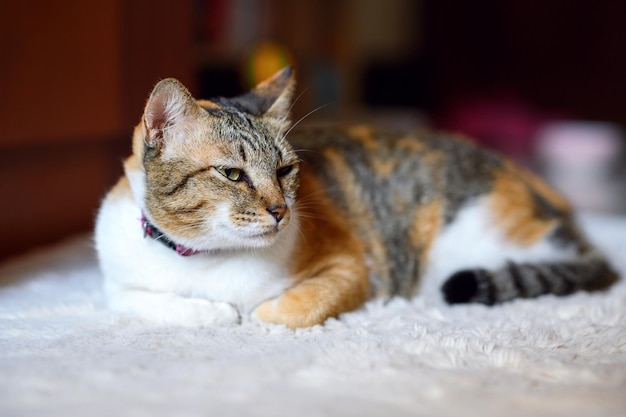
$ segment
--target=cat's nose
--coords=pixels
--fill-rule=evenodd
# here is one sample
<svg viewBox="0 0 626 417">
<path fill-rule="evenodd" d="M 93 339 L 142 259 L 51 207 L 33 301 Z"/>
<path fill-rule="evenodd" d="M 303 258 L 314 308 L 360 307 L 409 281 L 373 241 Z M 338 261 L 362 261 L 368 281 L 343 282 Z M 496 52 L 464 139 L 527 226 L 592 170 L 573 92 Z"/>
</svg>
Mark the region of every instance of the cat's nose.
<svg viewBox="0 0 626 417">
<path fill-rule="evenodd" d="M 276 219 L 277 223 L 281 221 L 283 218 L 287 210 L 287 206 L 285 204 L 281 205 L 272 205 L 266 208 L 267 211 Z"/>
</svg>

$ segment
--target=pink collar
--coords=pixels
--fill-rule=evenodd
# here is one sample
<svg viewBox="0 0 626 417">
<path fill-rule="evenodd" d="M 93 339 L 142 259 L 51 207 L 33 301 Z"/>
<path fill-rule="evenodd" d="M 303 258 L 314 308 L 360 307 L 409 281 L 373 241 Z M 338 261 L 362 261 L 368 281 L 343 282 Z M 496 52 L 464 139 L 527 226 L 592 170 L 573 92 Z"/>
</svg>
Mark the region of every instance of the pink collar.
<svg viewBox="0 0 626 417">
<path fill-rule="evenodd" d="M 142 211 L 141 222 L 142 228 L 144 233 L 144 237 L 149 237 L 155 240 L 160 242 L 169 248 L 174 250 L 178 255 L 183 256 L 189 256 L 204 252 L 185 247 L 185 246 L 175 243 L 156 227 L 147 220 L 143 212 Z"/>
</svg>

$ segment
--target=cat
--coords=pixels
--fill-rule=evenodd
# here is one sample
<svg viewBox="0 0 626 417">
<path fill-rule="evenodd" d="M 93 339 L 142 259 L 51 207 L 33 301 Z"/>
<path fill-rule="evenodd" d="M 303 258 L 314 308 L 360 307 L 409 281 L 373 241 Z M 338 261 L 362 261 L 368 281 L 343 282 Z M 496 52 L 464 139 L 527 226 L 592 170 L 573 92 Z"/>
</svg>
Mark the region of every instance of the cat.
<svg viewBox="0 0 626 417">
<path fill-rule="evenodd" d="M 455 135 L 424 130 L 394 130 L 361 125 L 293 129 L 289 117 L 295 85 L 294 70 L 287 68 L 238 97 L 197 100 L 175 78 L 158 82 L 148 99 L 142 119 L 133 131 L 132 154 L 124 163 L 125 174 L 104 199 L 96 219 L 95 238 L 109 307 L 154 322 L 183 325 L 232 324 L 251 318 L 294 328 L 312 326 L 357 308 L 373 297 L 411 297 L 419 293 L 451 304 L 466 303 L 498 304 L 517 298 L 605 289 L 619 278 L 607 262 L 578 229 L 567 201 L 542 181 L 508 159 Z"/>
</svg>

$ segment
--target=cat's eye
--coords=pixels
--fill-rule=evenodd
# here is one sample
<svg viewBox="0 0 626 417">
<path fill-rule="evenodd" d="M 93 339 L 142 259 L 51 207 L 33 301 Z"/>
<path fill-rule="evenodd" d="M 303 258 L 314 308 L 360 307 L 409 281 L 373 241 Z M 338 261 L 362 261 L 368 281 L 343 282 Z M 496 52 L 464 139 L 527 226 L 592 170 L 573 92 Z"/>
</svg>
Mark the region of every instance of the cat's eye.
<svg viewBox="0 0 626 417">
<path fill-rule="evenodd" d="M 289 166 L 285 166 L 277 170 L 277 176 L 280 178 L 285 176 L 289 174 L 293 169 L 293 165 L 287 165 Z"/>
<path fill-rule="evenodd" d="M 232 181 L 240 181 L 243 177 L 243 172 L 241 169 L 235 168 L 216 167 L 215 169 L 222 175 L 228 179 Z"/>
</svg>

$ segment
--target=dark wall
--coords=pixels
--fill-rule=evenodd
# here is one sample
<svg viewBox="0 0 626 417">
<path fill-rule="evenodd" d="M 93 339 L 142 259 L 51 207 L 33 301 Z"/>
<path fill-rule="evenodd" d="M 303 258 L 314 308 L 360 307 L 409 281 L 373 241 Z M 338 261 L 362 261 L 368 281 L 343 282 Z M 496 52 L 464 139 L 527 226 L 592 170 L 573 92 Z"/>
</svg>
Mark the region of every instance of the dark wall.
<svg viewBox="0 0 626 417">
<path fill-rule="evenodd" d="M 571 111 L 575 117 L 615 121 L 626 125 L 626 55 L 623 50 L 626 40 L 626 2 L 605 0 L 593 1 L 550 0 L 546 1 L 510 0 L 477 0 L 466 2 L 447 0 L 428 0 L 423 3 L 426 47 L 424 53 L 431 71 L 432 104 L 434 108 L 440 107 L 457 96 L 478 91 L 485 92 L 506 90 L 515 92 L 538 106 Z"/>
</svg>

